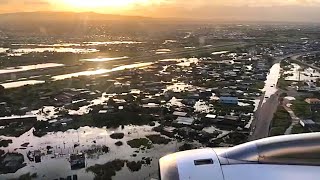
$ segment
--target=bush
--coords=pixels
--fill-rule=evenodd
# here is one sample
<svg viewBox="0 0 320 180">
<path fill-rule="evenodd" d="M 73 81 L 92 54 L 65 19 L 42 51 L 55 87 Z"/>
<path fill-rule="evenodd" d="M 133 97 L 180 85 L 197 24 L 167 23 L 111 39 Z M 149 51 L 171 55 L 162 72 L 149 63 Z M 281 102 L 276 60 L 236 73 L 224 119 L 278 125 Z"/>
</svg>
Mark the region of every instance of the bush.
<svg viewBox="0 0 320 180">
<path fill-rule="evenodd" d="M 12 143 L 12 140 L 0 140 L 0 147 L 8 147 L 9 144 Z"/>
<path fill-rule="evenodd" d="M 145 138 L 141 138 L 139 139 L 134 139 L 127 142 L 128 145 L 132 148 L 138 148 L 143 147 L 143 148 L 145 147 L 149 149 L 152 147 L 152 143 L 150 142 L 151 141 Z"/>
<path fill-rule="evenodd" d="M 160 135 L 150 135 L 146 137 L 151 140 L 153 144 L 168 144 L 171 140 L 164 137 Z"/>
<path fill-rule="evenodd" d="M 114 133 L 109 136 L 113 139 L 122 139 L 124 137 L 124 133 Z"/>
<path fill-rule="evenodd" d="M 269 134 L 271 136 L 283 135 L 288 127 L 291 125 L 291 118 L 288 112 L 281 106 L 279 106 L 275 114 L 274 115 L 271 126 Z"/>
<path fill-rule="evenodd" d="M 98 180 L 102 179 L 105 180 L 112 180 L 112 176 L 115 176 L 117 171 L 120 171 L 124 166 L 125 162 L 126 161 L 117 159 L 115 160 L 101 165 L 97 164 L 93 166 L 87 168 L 86 170 L 87 172 L 91 171 L 93 174 L 94 172 L 95 178 L 93 179 Z"/>
<path fill-rule="evenodd" d="M 305 101 L 301 99 L 296 99 L 298 100 L 293 101 L 292 106 L 292 110 L 294 111 L 295 115 L 301 118 L 310 118 L 312 114 L 310 110 L 310 108 L 309 104 L 305 102 Z"/>
<path fill-rule="evenodd" d="M 127 166 L 131 172 L 139 171 L 140 170 L 142 166 L 142 162 L 140 161 L 137 162 L 133 161 L 131 162 L 127 162 Z"/>
<path fill-rule="evenodd" d="M 298 125 L 294 125 L 292 129 L 292 133 L 290 134 L 299 134 L 307 132 L 306 131 L 299 123 Z"/>
</svg>

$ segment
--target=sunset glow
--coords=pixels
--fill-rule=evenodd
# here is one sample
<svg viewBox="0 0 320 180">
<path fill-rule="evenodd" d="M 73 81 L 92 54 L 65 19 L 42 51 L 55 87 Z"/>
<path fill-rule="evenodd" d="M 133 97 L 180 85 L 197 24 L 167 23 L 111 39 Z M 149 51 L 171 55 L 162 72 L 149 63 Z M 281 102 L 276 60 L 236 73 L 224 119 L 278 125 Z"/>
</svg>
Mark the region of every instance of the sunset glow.
<svg viewBox="0 0 320 180">
<path fill-rule="evenodd" d="M 118 8 L 120 9 L 125 8 L 129 8 L 130 6 L 139 5 L 147 5 L 151 2 L 148 0 L 63 0 L 62 2 L 62 6 L 63 4 L 66 6 L 70 8 L 74 8 L 86 10 L 92 10 L 106 8 L 114 9 Z"/>
</svg>

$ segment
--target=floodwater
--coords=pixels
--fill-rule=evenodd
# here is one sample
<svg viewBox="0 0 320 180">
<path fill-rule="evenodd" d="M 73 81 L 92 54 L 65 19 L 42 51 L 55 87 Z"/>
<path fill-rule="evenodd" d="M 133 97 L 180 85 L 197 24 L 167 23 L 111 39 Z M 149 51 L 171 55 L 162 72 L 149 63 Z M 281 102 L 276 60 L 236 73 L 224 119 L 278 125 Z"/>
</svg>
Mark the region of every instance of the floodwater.
<svg viewBox="0 0 320 180">
<path fill-rule="evenodd" d="M 121 71 L 126 69 L 141 68 L 143 67 L 152 65 L 154 63 L 139 63 L 135 64 L 132 64 L 120 66 L 110 69 L 100 69 L 89 71 L 85 71 L 74 73 L 61 75 L 53 76 L 52 79 L 55 80 L 62 80 L 74 77 L 85 76 L 99 75 L 108 73 L 117 71 Z"/>
<path fill-rule="evenodd" d="M 57 47 L 59 48 L 52 47 L 48 47 L 50 48 L 27 48 L 11 49 L 12 53 L 10 54 L 24 54 L 35 53 L 52 52 L 69 53 L 81 53 L 79 54 L 92 53 L 98 52 L 100 51 L 96 49 L 76 48 Z"/>
<path fill-rule="evenodd" d="M 205 104 L 207 103 L 202 101 L 197 101 L 194 106 L 195 111 L 193 112 L 205 113 L 209 113 L 214 110 L 212 105 Z"/>
<path fill-rule="evenodd" d="M 38 69 L 42 69 L 56 67 L 64 66 L 64 64 L 52 63 L 46 63 L 42 64 L 39 64 L 23 66 L 13 67 L 9 67 L 5 69 L 0 69 L 0 74 L 12 73 L 26 71 Z"/>
<path fill-rule="evenodd" d="M 0 48 L 0 53 L 4 53 L 8 50 L 10 49 L 8 48 Z"/>
<path fill-rule="evenodd" d="M 280 63 L 277 63 L 272 66 L 265 82 L 265 85 L 263 89 L 261 90 L 265 92 L 265 96 L 266 98 L 264 98 L 263 103 L 265 103 L 267 98 L 268 98 L 274 94 L 278 91 L 277 87 L 277 83 L 280 75 Z"/>
<path fill-rule="evenodd" d="M 33 114 L 33 115 L 37 116 L 37 120 L 40 121 L 45 121 L 49 119 L 57 118 L 58 117 L 57 113 L 59 112 L 59 108 L 52 106 L 44 106 L 44 107 L 38 110 L 31 111 L 29 114 Z"/>
<path fill-rule="evenodd" d="M 49 47 L 62 47 L 79 46 L 86 46 L 103 45 L 109 45 L 126 44 L 137 44 L 142 43 L 144 42 L 130 41 L 106 41 L 102 42 L 92 42 L 74 43 L 67 43 L 49 44 L 25 44 L 21 43 L 17 44 L 10 44 L 13 46 L 32 46 Z"/>
<path fill-rule="evenodd" d="M 219 51 L 211 53 L 213 55 L 218 55 L 228 53 L 230 51 Z"/>
<path fill-rule="evenodd" d="M 168 90 L 166 91 L 170 90 L 174 92 L 180 92 L 187 91 L 191 91 L 197 89 L 194 86 L 183 83 L 175 83 L 175 84 L 167 86 L 166 90 Z"/>
<path fill-rule="evenodd" d="M 83 44 L 91 46 L 92 45 L 110 45 L 125 44 L 140 44 L 144 42 L 130 41 L 105 41 L 103 42 L 84 42 Z"/>
<path fill-rule="evenodd" d="M 208 133 L 213 133 L 219 131 L 217 132 L 221 132 L 222 133 L 218 135 L 217 138 L 223 137 L 224 136 L 230 133 L 231 131 L 222 130 L 215 127 L 215 126 L 212 126 L 208 127 L 202 128 L 204 129 L 202 130 Z"/>
<path fill-rule="evenodd" d="M 185 32 L 187 33 L 185 37 L 184 35 L 184 39 L 186 39 L 190 37 L 191 37 L 192 33 L 193 32 Z"/>
<path fill-rule="evenodd" d="M 157 49 L 155 53 L 156 54 L 163 54 L 171 52 L 171 50 L 169 49 Z"/>
<path fill-rule="evenodd" d="M 174 97 L 169 101 L 168 105 L 170 106 L 174 106 L 183 107 L 185 106 L 182 102 L 181 103 L 182 99 L 178 99 Z"/>
<path fill-rule="evenodd" d="M 177 62 L 180 62 L 176 65 L 178 66 L 187 67 L 192 65 L 190 64 L 196 64 L 200 61 L 199 60 L 198 58 L 191 58 L 187 59 L 185 58 L 183 59 L 177 59 Z"/>
<path fill-rule="evenodd" d="M 175 40 L 165 40 L 163 44 L 174 43 L 178 42 Z"/>
<path fill-rule="evenodd" d="M 37 80 L 26 80 L 24 81 L 18 81 L 6 83 L 0 84 L 1 85 L 6 89 L 19 87 L 27 85 L 33 85 L 38 84 L 45 83 L 45 81 Z"/>
<path fill-rule="evenodd" d="M 199 60 L 198 58 L 182 58 L 178 59 L 163 59 L 158 61 L 161 62 L 174 62 L 178 63 L 175 65 L 183 67 L 188 67 L 192 65 L 192 64 L 196 64 L 200 61 Z"/>
<path fill-rule="evenodd" d="M 111 57 L 105 58 L 99 58 L 85 59 L 79 60 L 81 61 L 96 62 L 103 62 L 117 60 L 125 59 L 129 58 L 126 56 L 122 56 L 124 57 L 117 57 L 109 58 Z"/>
<path fill-rule="evenodd" d="M 77 46 L 81 46 L 81 44 L 77 43 L 61 43 L 57 44 L 10 44 L 13 46 L 32 46 L 47 47 L 64 47 Z"/>
<path fill-rule="evenodd" d="M 299 81 L 299 74 L 300 72 L 300 81 L 305 81 L 316 80 L 320 78 L 320 73 L 312 68 L 306 68 L 302 71 L 299 72 L 300 68 L 301 70 L 301 66 L 297 64 L 293 63 L 292 62 L 293 67 L 292 70 L 288 71 L 287 71 L 283 74 L 292 74 L 292 76 L 289 76 L 285 78 L 285 80 L 294 81 Z"/>
<path fill-rule="evenodd" d="M 153 131 L 151 126 L 125 126 L 124 129 L 118 128 L 112 129 L 102 128 L 82 127 L 76 130 L 70 130 L 63 132 L 50 133 L 40 138 L 33 136 L 32 129 L 18 138 L 12 137 L 6 137 L 0 136 L 0 138 L 13 140 L 12 144 L 2 150 L 9 151 L 13 151 L 21 153 L 25 156 L 25 161 L 27 166 L 19 170 L 13 174 L 0 175 L 0 179 L 4 178 L 6 179 L 16 177 L 29 172 L 31 173 L 37 173 L 38 177 L 42 179 L 48 179 L 65 178 L 71 175 L 77 174 L 79 179 L 93 179 L 94 175 L 90 172 L 86 172 L 85 168 L 78 170 L 71 170 L 69 162 L 68 163 L 69 154 L 81 152 L 105 145 L 110 148 L 110 152 L 106 154 L 102 153 L 96 153 L 86 156 L 86 168 L 98 164 L 102 164 L 116 159 L 131 160 L 129 161 L 139 160 L 143 157 L 150 157 L 154 160 L 151 165 L 142 169 L 138 174 L 130 173 L 118 172 L 115 179 L 120 179 L 126 177 L 125 179 L 134 179 L 145 178 L 154 173 L 153 177 L 156 177 L 157 171 L 157 160 L 165 154 L 175 152 L 177 149 L 177 142 L 172 142 L 165 146 L 155 145 L 152 149 L 135 153 L 136 149 L 132 148 L 126 144 L 127 141 L 136 138 L 141 138 L 151 134 L 158 134 Z M 41 163 L 30 162 L 26 157 L 27 151 L 41 150 L 44 155 Z M 124 138 L 120 140 L 123 144 L 122 146 L 116 146 L 115 143 L 119 140 L 111 139 L 109 135 L 115 132 L 121 132 L 125 134 Z M 19 149 L 23 143 L 30 143 L 26 149 Z M 46 150 L 47 145 L 52 147 L 52 153 L 48 154 Z M 78 147 L 74 147 L 75 143 L 80 145 Z M 137 154 L 137 157 L 132 157 L 132 154 Z"/>
</svg>

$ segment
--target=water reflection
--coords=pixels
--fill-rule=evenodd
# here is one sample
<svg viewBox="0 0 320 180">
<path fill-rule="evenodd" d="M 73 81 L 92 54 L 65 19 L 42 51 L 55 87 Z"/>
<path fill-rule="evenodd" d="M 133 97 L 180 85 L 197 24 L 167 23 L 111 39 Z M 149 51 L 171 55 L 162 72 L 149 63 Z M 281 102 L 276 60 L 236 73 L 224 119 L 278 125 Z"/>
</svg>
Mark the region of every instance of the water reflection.
<svg viewBox="0 0 320 180">
<path fill-rule="evenodd" d="M 23 44 L 19 43 L 21 44 L 10 44 L 13 46 L 33 46 L 48 47 L 64 47 L 77 46 L 81 46 L 81 44 L 77 43 L 67 43 L 51 44 L 33 44 L 31 43 L 27 44 Z"/>
<path fill-rule="evenodd" d="M 170 90 L 174 92 L 190 91 L 195 90 L 195 87 L 191 86 L 193 85 L 190 85 L 183 83 L 175 83 L 175 84 L 167 86 L 166 90 L 168 90 L 166 91 Z"/>
<path fill-rule="evenodd" d="M 56 67 L 64 66 L 64 64 L 52 63 L 45 63 L 43 64 L 39 64 L 23 66 L 13 67 L 9 67 L 5 69 L 0 69 L 0 74 L 12 73 L 25 71 L 39 69 L 43 69 L 47 68 Z"/>
<path fill-rule="evenodd" d="M 263 101 L 263 103 L 267 101 L 266 100 L 267 97 L 268 98 L 272 95 L 276 93 L 278 90 L 276 85 L 277 85 L 280 74 L 280 63 L 277 63 L 272 66 L 265 82 L 265 85 L 262 91 L 266 92 L 265 93 L 265 97 Z"/>
<path fill-rule="evenodd" d="M 85 45 L 110 45 L 125 44 L 140 44 L 144 42 L 130 41 L 106 41 L 104 42 L 84 42 Z"/>
<path fill-rule="evenodd" d="M 163 54 L 171 52 L 171 50 L 169 49 L 157 49 L 155 53 L 158 54 Z"/>
<path fill-rule="evenodd" d="M 4 53 L 8 50 L 10 49 L 8 48 L 0 48 L 0 53 Z"/>
<path fill-rule="evenodd" d="M 124 57 L 120 57 L 108 58 L 98 58 L 86 59 L 82 59 L 81 61 L 96 62 L 103 62 L 117 60 L 125 59 L 129 58 L 126 56 L 122 56 Z"/>
<path fill-rule="evenodd" d="M 19 87 L 27 85 L 33 85 L 38 84 L 45 83 L 45 81 L 37 80 L 27 80 L 25 81 L 19 81 L 6 83 L 0 84 L 1 85 L 6 89 Z"/>
<path fill-rule="evenodd" d="M 79 46 L 83 46 L 100 45 L 109 45 L 126 44 L 137 44 L 142 43 L 144 42 L 130 41 L 105 41 L 103 42 L 92 42 L 74 43 L 67 43 L 49 44 L 36 44 L 28 43 L 10 44 L 13 46 L 32 46 L 49 47 L 62 47 Z"/>
<path fill-rule="evenodd" d="M 179 66 L 187 66 L 185 67 L 190 66 L 192 65 L 190 64 L 197 64 L 199 61 L 199 59 L 195 58 L 191 58 L 187 59 L 180 59 L 180 63 L 176 64 Z"/>
<path fill-rule="evenodd" d="M 218 55 L 228 53 L 230 51 L 219 51 L 211 53 L 213 55 Z"/>
<path fill-rule="evenodd" d="M 99 75 L 108 73 L 116 71 L 119 71 L 127 69 L 139 68 L 152 65 L 154 63 L 140 63 L 136 64 L 133 64 L 120 66 L 110 69 L 101 69 L 89 71 L 85 71 L 74 73 L 62 75 L 54 76 L 51 78 L 54 80 L 61 80 L 70 78 L 74 77 L 85 76 Z"/>
<path fill-rule="evenodd" d="M 96 49 L 92 49 L 74 48 L 66 48 L 62 47 L 56 48 L 51 47 L 49 48 L 27 48 L 11 49 L 11 54 L 24 54 L 35 53 L 52 52 L 69 53 L 81 53 L 79 54 L 86 53 L 91 53 L 98 52 L 100 51 Z"/>
</svg>

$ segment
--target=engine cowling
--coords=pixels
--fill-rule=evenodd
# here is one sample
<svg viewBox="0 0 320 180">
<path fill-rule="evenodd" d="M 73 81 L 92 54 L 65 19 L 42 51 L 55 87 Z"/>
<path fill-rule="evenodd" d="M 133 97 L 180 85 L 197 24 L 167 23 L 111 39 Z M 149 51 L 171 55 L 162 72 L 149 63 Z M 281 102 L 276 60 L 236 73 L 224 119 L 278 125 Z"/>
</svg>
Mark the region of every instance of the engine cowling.
<svg viewBox="0 0 320 180">
<path fill-rule="evenodd" d="M 306 179 L 310 180 L 317 179 L 320 175 L 320 133 L 307 133 L 309 134 L 290 135 L 273 137 L 254 141 L 230 148 L 226 149 L 217 148 L 213 149 L 202 149 L 180 152 L 165 156 L 159 160 L 160 176 L 162 180 L 224 180 L 251 179 L 271 180 L 292 179 Z M 257 178 L 257 174 L 262 175 Z"/>
</svg>

